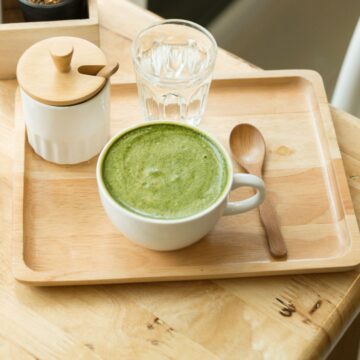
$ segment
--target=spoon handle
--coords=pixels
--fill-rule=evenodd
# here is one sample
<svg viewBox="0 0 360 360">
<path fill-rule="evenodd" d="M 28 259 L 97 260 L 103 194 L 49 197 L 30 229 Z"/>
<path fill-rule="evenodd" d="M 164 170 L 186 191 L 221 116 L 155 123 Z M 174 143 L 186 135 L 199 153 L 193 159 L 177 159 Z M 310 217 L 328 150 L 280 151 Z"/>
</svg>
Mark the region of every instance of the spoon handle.
<svg viewBox="0 0 360 360">
<path fill-rule="evenodd" d="M 96 76 L 100 76 L 105 78 L 108 79 L 119 69 L 119 64 L 117 63 L 112 63 L 103 67 L 96 75 Z"/>
<path fill-rule="evenodd" d="M 260 218 L 266 232 L 270 253 L 275 257 L 281 257 L 287 255 L 287 250 L 285 242 L 281 232 L 280 226 L 278 221 L 276 212 L 269 199 L 266 197 L 263 203 L 259 206 Z"/>
</svg>

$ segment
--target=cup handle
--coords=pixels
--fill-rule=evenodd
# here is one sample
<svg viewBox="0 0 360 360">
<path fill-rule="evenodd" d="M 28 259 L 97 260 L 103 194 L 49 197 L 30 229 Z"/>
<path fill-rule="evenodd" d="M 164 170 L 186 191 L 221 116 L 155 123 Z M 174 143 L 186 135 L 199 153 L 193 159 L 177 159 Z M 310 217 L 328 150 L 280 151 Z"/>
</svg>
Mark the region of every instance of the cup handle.
<svg viewBox="0 0 360 360">
<path fill-rule="evenodd" d="M 224 211 L 224 215 L 233 215 L 245 212 L 257 207 L 264 201 L 265 197 L 265 186 L 263 181 L 260 177 L 250 174 L 244 174 L 238 173 L 233 175 L 233 179 L 232 190 L 242 186 L 252 187 L 256 189 L 256 193 L 252 196 L 244 200 L 233 202 L 228 202 Z"/>
</svg>

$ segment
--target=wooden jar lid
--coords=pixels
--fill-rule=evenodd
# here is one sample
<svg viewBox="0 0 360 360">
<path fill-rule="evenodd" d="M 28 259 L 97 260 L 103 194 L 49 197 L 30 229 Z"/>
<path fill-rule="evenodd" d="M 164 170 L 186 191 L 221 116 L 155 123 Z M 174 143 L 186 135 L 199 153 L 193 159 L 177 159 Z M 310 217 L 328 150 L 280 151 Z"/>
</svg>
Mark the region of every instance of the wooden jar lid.
<svg viewBox="0 0 360 360">
<path fill-rule="evenodd" d="M 94 75 L 106 65 L 106 59 L 104 54 L 97 46 L 86 40 L 74 37 L 55 37 L 40 41 L 26 50 L 21 57 L 17 65 L 17 78 L 20 85 L 25 92 L 33 98 L 45 104 L 59 106 L 63 106 L 77 104 L 87 100 L 96 95 L 104 86 L 107 80 L 103 77 Z"/>
</svg>

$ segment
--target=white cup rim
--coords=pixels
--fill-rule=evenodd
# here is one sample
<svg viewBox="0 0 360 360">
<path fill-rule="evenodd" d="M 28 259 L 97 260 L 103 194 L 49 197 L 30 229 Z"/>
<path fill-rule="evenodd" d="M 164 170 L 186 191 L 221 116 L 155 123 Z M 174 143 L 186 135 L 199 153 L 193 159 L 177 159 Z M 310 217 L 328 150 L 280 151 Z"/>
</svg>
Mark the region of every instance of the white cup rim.
<svg viewBox="0 0 360 360">
<path fill-rule="evenodd" d="M 144 123 L 138 124 L 125 128 L 114 135 L 107 143 L 102 150 L 97 160 L 96 173 L 97 182 L 100 190 L 110 203 L 117 209 L 136 219 L 149 223 L 158 224 L 178 224 L 198 219 L 208 214 L 220 205 L 228 195 L 231 189 L 233 178 L 233 169 L 231 160 L 227 152 L 221 143 L 211 135 L 204 131 L 189 125 L 182 123 L 167 121 L 149 121 Z M 126 133 L 141 127 L 149 126 L 156 124 L 167 124 L 185 127 L 199 133 L 212 141 L 222 153 L 227 164 L 228 176 L 226 185 L 218 199 L 209 207 L 192 215 L 175 219 L 160 219 L 142 215 L 129 210 L 113 199 L 111 195 L 108 191 L 104 183 L 102 175 L 102 166 L 105 155 L 115 141 Z"/>
</svg>

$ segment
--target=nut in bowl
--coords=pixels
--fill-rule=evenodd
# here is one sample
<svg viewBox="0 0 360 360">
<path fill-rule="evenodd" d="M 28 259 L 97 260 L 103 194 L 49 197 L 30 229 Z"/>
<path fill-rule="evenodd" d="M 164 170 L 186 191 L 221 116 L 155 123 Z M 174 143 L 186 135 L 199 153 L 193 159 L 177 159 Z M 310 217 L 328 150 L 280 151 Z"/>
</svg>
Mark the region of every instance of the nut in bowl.
<svg viewBox="0 0 360 360">
<path fill-rule="evenodd" d="M 247 174 L 233 174 L 232 164 L 228 154 L 219 142 L 205 132 L 184 124 L 169 122 L 149 122 L 126 129 L 117 134 L 106 144 L 99 157 L 97 164 L 96 175 L 100 197 L 106 213 L 115 226 L 132 241 L 147 248 L 162 251 L 181 249 L 198 241 L 212 229 L 222 215 L 234 215 L 248 211 L 256 207 L 264 200 L 265 190 L 263 181 L 258 176 Z M 230 190 L 242 186 L 249 186 L 256 189 L 256 193 L 247 199 L 229 203 L 228 198 Z"/>
</svg>

